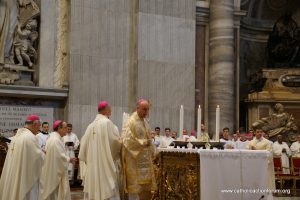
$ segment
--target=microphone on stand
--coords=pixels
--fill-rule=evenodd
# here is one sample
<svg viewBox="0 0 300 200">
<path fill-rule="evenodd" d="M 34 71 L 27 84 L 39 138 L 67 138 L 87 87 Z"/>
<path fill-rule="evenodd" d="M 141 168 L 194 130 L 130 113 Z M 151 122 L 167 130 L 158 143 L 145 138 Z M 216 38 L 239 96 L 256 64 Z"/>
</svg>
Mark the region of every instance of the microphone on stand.
<svg viewBox="0 0 300 200">
<path fill-rule="evenodd" d="M 263 195 L 258 199 L 260 200 L 264 199 L 265 196 Z"/>
</svg>

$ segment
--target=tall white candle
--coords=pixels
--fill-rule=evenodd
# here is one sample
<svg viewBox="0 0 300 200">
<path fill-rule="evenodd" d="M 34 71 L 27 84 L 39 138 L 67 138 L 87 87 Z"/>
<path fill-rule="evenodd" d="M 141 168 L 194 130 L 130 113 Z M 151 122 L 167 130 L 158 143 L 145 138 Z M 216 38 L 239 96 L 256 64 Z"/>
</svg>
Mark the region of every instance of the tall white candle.
<svg viewBox="0 0 300 200">
<path fill-rule="evenodd" d="M 201 116 L 202 118 L 201 113 L 201 107 L 199 104 L 198 108 L 197 117 L 197 138 L 199 138 L 201 134 Z"/>
<path fill-rule="evenodd" d="M 219 137 L 220 127 L 220 109 L 219 105 L 217 105 L 216 112 L 216 141 L 219 141 Z"/>
<path fill-rule="evenodd" d="M 179 121 L 180 119 L 179 126 L 179 137 L 181 137 L 182 136 L 183 128 L 184 112 L 183 104 L 182 106 L 181 104 L 180 111 L 180 117 Z"/>
</svg>

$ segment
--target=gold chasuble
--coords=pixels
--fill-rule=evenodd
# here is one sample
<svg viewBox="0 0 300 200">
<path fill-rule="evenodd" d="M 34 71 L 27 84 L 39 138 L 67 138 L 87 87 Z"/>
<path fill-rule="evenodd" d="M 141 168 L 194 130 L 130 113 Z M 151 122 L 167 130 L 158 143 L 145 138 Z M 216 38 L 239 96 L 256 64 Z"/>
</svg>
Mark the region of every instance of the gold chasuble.
<svg viewBox="0 0 300 200">
<path fill-rule="evenodd" d="M 156 190 L 156 186 L 154 174 L 152 161 L 154 154 L 154 147 L 151 142 L 150 145 L 146 145 L 150 139 L 150 128 L 148 123 L 143 119 L 139 118 L 138 114 L 135 111 L 130 117 L 127 122 L 123 130 L 122 136 L 123 140 L 124 147 L 122 153 L 123 168 L 125 177 L 125 181 L 124 186 L 125 192 L 130 193 L 135 193 L 137 194 L 141 192 L 142 188 L 148 190 Z"/>
<path fill-rule="evenodd" d="M 25 128 L 19 128 L 16 134 L 9 147 L 0 181 L 0 200 L 29 200 L 38 199 L 38 192 L 39 180 L 42 167 L 44 154 L 38 145 L 38 141 L 36 137 L 29 129 Z"/>
<path fill-rule="evenodd" d="M 42 169 L 41 178 L 41 186 L 40 191 L 39 200 L 69 200 L 71 199 L 69 182 L 68 178 L 67 169 L 67 165 L 70 159 L 66 154 L 66 152 L 62 137 L 60 136 L 58 132 L 53 132 L 50 136 L 46 143 L 45 149 L 46 151 L 46 156 L 44 165 Z"/>
</svg>

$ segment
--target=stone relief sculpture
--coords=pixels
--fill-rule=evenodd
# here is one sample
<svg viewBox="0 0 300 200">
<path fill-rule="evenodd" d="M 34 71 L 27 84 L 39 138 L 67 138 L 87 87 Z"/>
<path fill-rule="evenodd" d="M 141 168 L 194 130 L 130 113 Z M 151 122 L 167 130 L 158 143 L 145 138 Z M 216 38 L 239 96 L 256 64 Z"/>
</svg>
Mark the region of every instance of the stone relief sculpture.
<svg viewBox="0 0 300 200">
<path fill-rule="evenodd" d="M 24 29 L 22 31 L 20 23 L 18 24 L 13 44 L 11 59 L 12 57 L 11 63 L 15 63 L 13 58 L 16 57 L 18 61 L 18 65 L 24 66 L 23 58 L 25 60 L 30 68 L 32 68 L 34 60 L 35 61 L 36 61 L 37 55 L 35 48 L 33 46 L 34 43 L 38 37 L 38 34 L 36 30 L 37 26 L 37 21 L 35 20 L 29 20 Z"/>
<path fill-rule="evenodd" d="M 15 0 L 9 1 L 11 0 L 1 0 L 0 3 L 0 54 L 0 63 L 4 63 L 9 56 L 13 41 L 14 31 L 17 24 L 17 21 L 19 10 L 18 2 Z"/>
<path fill-rule="evenodd" d="M 274 105 L 274 113 L 273 113 L 269 116 L 261 119 L 253 123 L 252 126 L 254 128 L 262 128 L 262 130 L 266 133 L 268 133 L 270 138 L 274 138 L 279 134 L 283 135 L 291 142 L 295 140 L 295 133 L 297 133 L 298 129 L 294 122 L 294 117 L 286 112 L 284 111 L 284 107 L 282 104 L 278 103 Z"/>
<path fill-rule="evenodd" d="M 5 71 L 0 71 L 0 83 L 4 83 L 1 80 L 2 75 L 6 77 L 8 73 L 13 73 L 17 72 L 21 76 L 18 78 L 22 79 L 22 77 L 29 79 L 18 83 L 19 84 L 25 84 L 33 85 L 33 75 L 37 61 L 38 37 L 40 10 L 39 6 L 40 4 L 40 0 L 0 0 L 0 63 L 4 64 L 4 68 L 9 69 Z M 9 81 L 4 81 L 5 84 L 14 84 L 17 79 Z"/>
<path fill-rule="evenodd" d="M 0 70 L 0 83 L 3 84 L 10 84 L 8 85 L 14 84 L 14 82 L 20 79 L 20 76 L 16 71 L 12 70 L 8 69 L 10 68 L 1 67 Z"/>
</svg>

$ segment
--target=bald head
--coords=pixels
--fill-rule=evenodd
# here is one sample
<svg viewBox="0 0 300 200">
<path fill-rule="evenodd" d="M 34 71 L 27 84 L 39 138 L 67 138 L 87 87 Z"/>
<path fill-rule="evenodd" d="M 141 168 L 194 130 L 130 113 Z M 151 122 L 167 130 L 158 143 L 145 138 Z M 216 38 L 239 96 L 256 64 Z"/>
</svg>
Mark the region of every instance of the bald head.
<svg viewBox="0 0 300 200">
<path fill-rule="evenodd" d="M 143 118 L 147 117 L 147 116 L 149 112 L 150 105 L 149 101 L 142 99 L 141 99 L 137 102 L 137 106 L 136 110 L 139 117 L 143 119 Z"/>
</svg>

